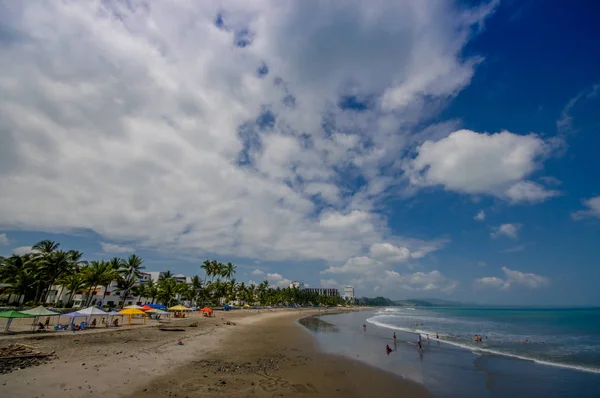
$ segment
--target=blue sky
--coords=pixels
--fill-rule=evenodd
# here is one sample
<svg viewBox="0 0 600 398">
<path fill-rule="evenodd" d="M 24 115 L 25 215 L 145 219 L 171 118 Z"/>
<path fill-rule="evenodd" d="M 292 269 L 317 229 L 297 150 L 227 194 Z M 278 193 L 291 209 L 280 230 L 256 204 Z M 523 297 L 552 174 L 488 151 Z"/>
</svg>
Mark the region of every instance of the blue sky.
<svg viewBox="0 0 600 398">
<path fill-rule="evenodd" d="M 23 251 L 42 238 L 60 241 L 61 247 L 81 249 L 89 260 L 139 253 L 148 270 L 167 270 L 193 275 L 205 258 L 236 262 L 238 280 L 259 282 L 266 278 L 278 287 L 299 279 L 313 286 L 355 285 L 357 295 L 384 295 L 391 298 L 432 297 L 497 304 L 600 305 L 597 291 L 600 226 L 599 108 L 600 104 L 600 30 L 594 20 L 600 6 L 592 2 L 527 1 L 459 2 L 414 1 L 401 4 L 350 2 L 342 8 L 333 4 L 253 2 L 206 3 L 191 10 L 178 3 L 164 11 L 158 3 L 108 1 L 95 5 L 54 2 L 1 2 L 0 41 L 0 151 L 0 256 Z"/>
</svg>

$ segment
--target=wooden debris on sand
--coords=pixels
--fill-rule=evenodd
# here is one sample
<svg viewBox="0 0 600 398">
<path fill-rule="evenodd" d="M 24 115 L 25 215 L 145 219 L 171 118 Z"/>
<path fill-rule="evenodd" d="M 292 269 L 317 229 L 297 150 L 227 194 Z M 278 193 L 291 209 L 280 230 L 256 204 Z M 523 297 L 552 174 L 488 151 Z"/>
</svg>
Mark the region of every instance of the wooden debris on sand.
<svg viewBox="0 0 600 398">
<path fill-rule="evenodd" d="M 4 347 L 0 347 L 0 374 L 7 373 L 29 367 L 39 365 L 52 360 L 55 356 L 54 352 L 47 353 L 40 351 L 34 347 L 23 344 L 16 343 Z"/>
</svg>

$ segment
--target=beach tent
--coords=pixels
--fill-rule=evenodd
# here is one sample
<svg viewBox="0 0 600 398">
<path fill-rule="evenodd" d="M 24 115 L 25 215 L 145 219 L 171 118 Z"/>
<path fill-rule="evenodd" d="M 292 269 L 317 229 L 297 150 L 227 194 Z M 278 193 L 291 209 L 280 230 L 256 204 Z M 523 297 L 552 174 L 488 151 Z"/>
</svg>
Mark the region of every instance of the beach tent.
<svg viewBox="0 0 600 398">
<path fill-rule="evenodd" d="M 110 316 L 110 322 L 112 323 L 114 317 L 116 316 L 120 316 L 121 318 L 121 323 L 124 315 L 119 313 L 119 312 L 114 310 L 110 312 L 106 315 Z"/>
<path fill-rule="evenodd" d="M 142 309 L 142 307 L 137 305 L 132 305 L 128 306 L 126 306 L 122 309 Z"/>
<path fill-rule="evenodd" d="M 243 308 L 250 308 L 250 305 L 248 304 L 244 304 Z"/>
<path fill-rule="evenodd" d="M 31 318 L 36 316 L 34 315 L 25 314 L 23 313 L 18 311 L 10 310 L 11 311 L 0 312 L 0 318 L 7 318 L 5 329 L 4 331 L 8 331 L 8 330 L 13 318 Z"/>
<path fill-rule="evenodd" d="M 167 308 L 168 307 L 162 304 L 147 304 L 147 306 L 152 307 L 150 308 L 157 309 L 166 310 Z"/>
<path fill-rule="evenodd" d="M 189 308 L 182 305 L 178 305 L 168 308 L 168 311 L 187 311 L 191 310 Z"/>
<path fill-rule="evenodd" d="M 80 315 L 86 316 L 87 320 L 88 324 L 90 319 L 93 316 L 104 316 L 108 315 L 108 313 L 102 310 L 101 310 L 94 306 L 90 307 L 77 311 Z"/>
<path fill-rule="evenodd" d="M 144 311 L 152 310 L 153 308 L 147 305 L 145 305 L 140 308 L 140 309 Z"/>
<path fill-rule="evenodd" d="M 64 314 L 62 314 L 59 316 L 58 323 L 60 323 L 60 318 L 63 316 L 67 316 L 65 317 L 71 318 L 71 324 L 74 323 L 74 319 L 78 317 L 86 317 L 89 315 L 79 313 L 78 311 L 75 311 L 70 313 Z"/>
<path fill-rule="evenodd" d="M 199 311 L 202 312 L 212 313 L 214 311 L 210 308 L 207 307 L 203 308 Z"/>
<path fill-rule="evenodd" d="M 223 308 L 225 311 L 228 311 L 233 308 L 229 305 L 224 305 Z"/>
<path fill-rule="evenodd" d="M 20 312 L 22 313 L 34 316 L 35 318 L 33 322 L 33 328 L 34 326 L 34 329 L 38 322 L 38 318 L 42 316 L 60 316 L 61 314 L 57 312 L 49 310 L 42 306 L 38 306 L 38 307 L 28 310 L 22 311 Z"/>
<path fill-rule="evenodd" d="M 170 313 L 166 311 L 158 309 L 151 309 L 146 311 L 146 314 L 164 315 L 166 315 L 169 319 L 170 322 Z"/>
<path fill-rule="evenodd" d="M 36 317 L 45 316 L 57 316 L 61 315 L 59 312 L 53 311 L 46 308 L 42 306 L 39 306 L 30 310 L 20 311 L 21 313 L 31 315 Z"/>
<path fill-rule="evenodd" d="M 127 308 L 120 311 L 119 310 L 119 314 L 124 315 L 129 315 L 129 324 L 131 324 L 131 320 L 133 315 L 140 315 L 144 316 L 144 325 L 146 322 L 146 313 L 143 311 L 139 309 L 133 308 Z"/>
</svg>

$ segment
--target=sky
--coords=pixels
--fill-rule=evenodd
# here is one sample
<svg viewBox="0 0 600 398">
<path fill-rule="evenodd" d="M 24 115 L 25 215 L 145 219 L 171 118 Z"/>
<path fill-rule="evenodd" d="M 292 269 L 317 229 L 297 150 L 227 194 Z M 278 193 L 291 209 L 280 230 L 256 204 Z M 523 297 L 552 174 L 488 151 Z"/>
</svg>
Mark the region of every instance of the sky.
<svg viewBox="0 0 600 398">
<path fill-rule="evenodd" d="M 600 278 L 600 133 L 600 29 L 595 21 L 600 3 L 547 0 L 463 1 L 189 1 L 104 0 L 86 1 L 0 1 L 0 256 L 26 252 L 41 239 L 57 240 L 64 249 L 80 249 L 88 260 L 139 254 L 148 270 L 201 275 L 200 265 L 206 258 L 238 264 L 237 281 L 267 281 L 278 287 L 299 279 L 312 287 L 354 286 L 357 296 L 381 295 L 395 299 L 433 297 L 477 303 L 523 305 L 600 305 L 597 282 Z"/>
</svg>

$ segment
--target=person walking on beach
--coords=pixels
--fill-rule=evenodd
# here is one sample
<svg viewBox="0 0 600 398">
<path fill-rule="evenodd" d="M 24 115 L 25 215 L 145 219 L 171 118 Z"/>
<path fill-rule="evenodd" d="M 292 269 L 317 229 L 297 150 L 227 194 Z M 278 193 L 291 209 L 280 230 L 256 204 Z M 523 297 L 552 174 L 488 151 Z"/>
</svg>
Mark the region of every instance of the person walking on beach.
<svg viewBox="0 0 600 398">
<path fill-rule="evenodd" d="M 396 334 L 394 331 L 393 336 L 394 343 L 396 343 L 396 338 L 397 340 Z"/>
</svg>

